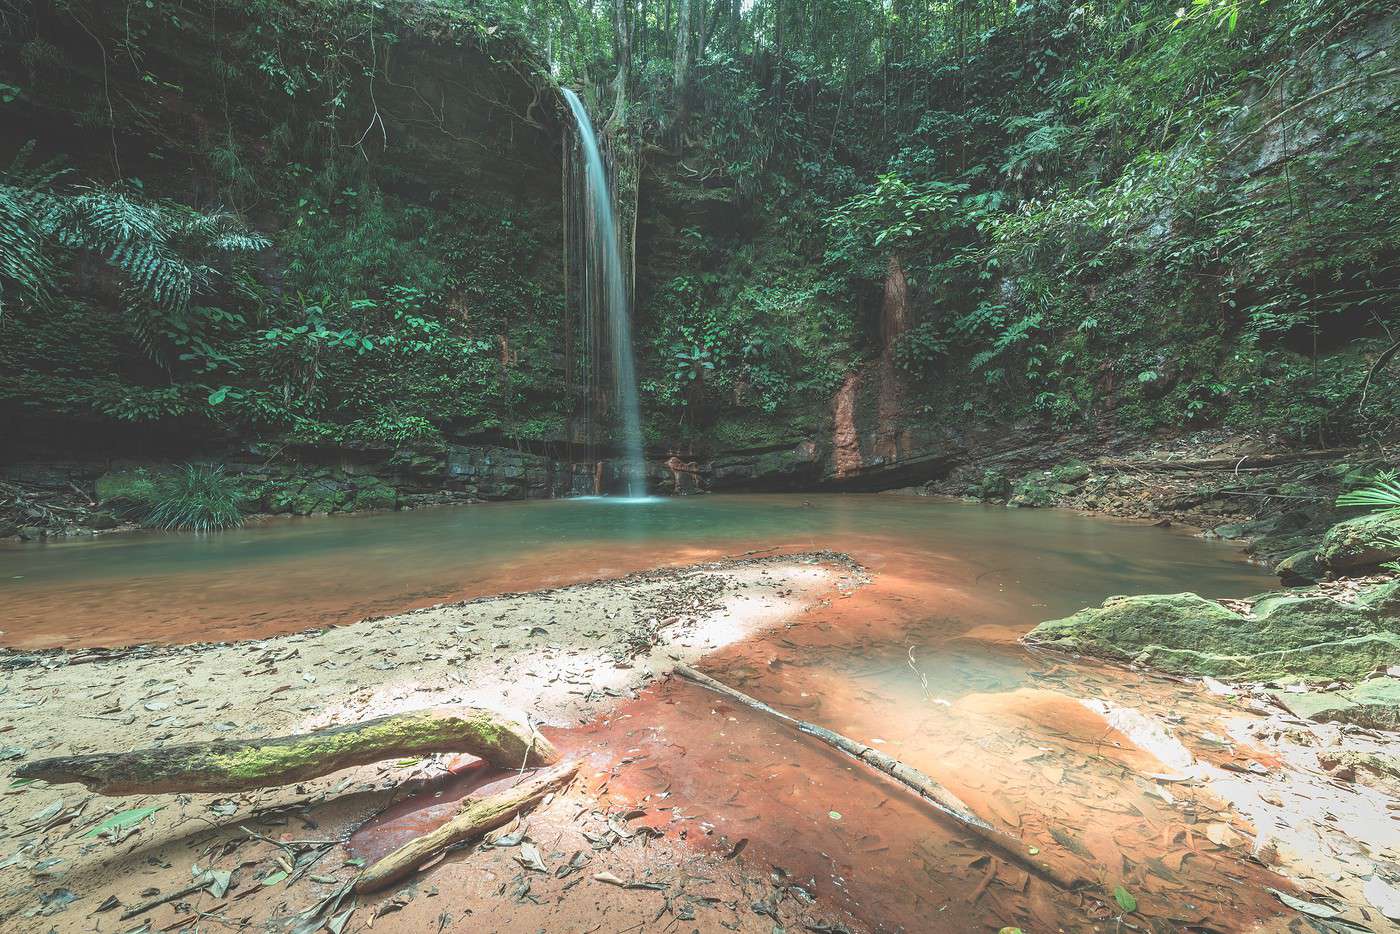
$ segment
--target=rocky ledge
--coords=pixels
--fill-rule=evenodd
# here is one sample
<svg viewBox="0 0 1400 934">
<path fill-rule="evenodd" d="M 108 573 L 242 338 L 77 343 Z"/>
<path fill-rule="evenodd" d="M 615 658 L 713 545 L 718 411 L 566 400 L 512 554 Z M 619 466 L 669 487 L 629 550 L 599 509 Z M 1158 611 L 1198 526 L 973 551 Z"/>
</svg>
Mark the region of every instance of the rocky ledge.
<svg viewBox="0 0 1400 934">
<path fill-rule="evenodd" d="M 1190 593 L 1111 597 L 1098 607 L 1084 609 L 1068 617 L 1041 623 L 1025 637 L 1026 644 L 1145 666 L 1183 675 L 1202 675 L 1238 681 L 1293 680 L 1314 683 L 1360 680 L 1400 663 L 1400 580 L 1391 580 L 1351 594 L 1315 592 L 1266 594 L 1231 606 Z"/>
</svg>

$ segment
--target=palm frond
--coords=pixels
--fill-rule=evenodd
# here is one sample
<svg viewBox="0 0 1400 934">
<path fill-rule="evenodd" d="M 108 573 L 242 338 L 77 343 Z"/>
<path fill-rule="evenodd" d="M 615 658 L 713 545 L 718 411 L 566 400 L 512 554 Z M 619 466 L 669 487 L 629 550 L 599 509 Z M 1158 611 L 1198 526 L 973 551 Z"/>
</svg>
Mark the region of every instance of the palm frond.
<svg viewBox="0 0 1400 934">
<path fill-rule="evenodd" d="M 1386 479 L 1376 479 L 1369 486 L 1341 494 L 1336 501 L 1338 507 L 1367 507 L 1378 510 L 1400 510 L 1400 481 Z"/>
</svg>

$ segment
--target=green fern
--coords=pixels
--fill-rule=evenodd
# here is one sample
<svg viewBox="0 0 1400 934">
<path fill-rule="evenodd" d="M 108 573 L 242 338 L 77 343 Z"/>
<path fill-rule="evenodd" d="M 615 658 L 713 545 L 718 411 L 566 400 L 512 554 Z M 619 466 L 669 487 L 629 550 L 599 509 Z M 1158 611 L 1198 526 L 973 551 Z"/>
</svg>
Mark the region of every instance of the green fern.
<svg viewBox="0 0 1400 934">
<path fill-rule="evenodd" d="M 193 296 L 207 290 L 216 271 L 208 261 L 214 256 L 253 253 L 270 246 L 269 239 L 249 229 L 235 216 L 223 211 L 201 212 L 173 202 L 149 200 L 124 187 L 92 187 L 64 193 L 48 190 L 62 173 L 49 165 L 26 171 L 23 167 L 33 145 L 24 148 L 12 166 L 0 178 L 0 304 L 7 298 L 6 286 L 31 300 L 42 300 L 57 271 L 51 255 L 64 251 L 95 252 L 122 275 L 124 311 L 137 339 L 150 357 L 162 363 L 161 334 L 188 331 L 190 302 Z"/>
</svg>

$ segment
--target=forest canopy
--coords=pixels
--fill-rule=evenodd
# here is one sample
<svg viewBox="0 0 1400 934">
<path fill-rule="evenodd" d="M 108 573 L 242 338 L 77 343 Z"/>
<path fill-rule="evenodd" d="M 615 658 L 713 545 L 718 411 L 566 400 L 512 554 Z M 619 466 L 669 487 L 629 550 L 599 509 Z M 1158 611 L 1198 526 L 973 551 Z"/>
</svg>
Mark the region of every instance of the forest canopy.
<svg viewBox="0 0 1400 934">
<path fill-rule="evenodd" d="M 901 385 L 899 418 L 909 425 L 1030 422 L 1061 430 L 1155 431 L 1225 424 L 1319 445 L 1391 431 L 1398 397 L 1372 367 L 1391 340 L 1400 221 L 1394 13 L 1382 2 L 1197 0 L 1182 8 L 1139 0 L 991 2 L 987 0 L 621 0 L 598 2 L 259 2 L 31 3 L 0 3 L 0 117 L 10 126 L 4 155 L 0 406 L 17 418 L 96 422 L 121 430 L 318 443 L 406 443 L 485 435 L 559 444 L 575 433 L 579 391 L 571 383 L 558 159 L 567 124 L 556 87 L 579 88 L 612 146 L 627 234 L 648 443 L 706 451 L 773 443 L 817 430 L 847 375 L 879 360 Z"/>
</svg>

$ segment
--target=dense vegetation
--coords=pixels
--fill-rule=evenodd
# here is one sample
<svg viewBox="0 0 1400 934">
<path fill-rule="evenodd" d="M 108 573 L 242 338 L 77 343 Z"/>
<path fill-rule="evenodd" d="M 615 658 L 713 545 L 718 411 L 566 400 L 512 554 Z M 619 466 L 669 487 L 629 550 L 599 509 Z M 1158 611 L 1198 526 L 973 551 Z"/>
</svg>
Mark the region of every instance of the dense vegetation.
<svg viewBox="0 0 1400 934">
<path fill-rule="evenodd" d="M 0 0 L 0 108 L 9 168 L 0 180 L 0 405 L 14 418 L 95 424 L 187 438 L 358 444 L 494 435 L 526 440 L 565 441 L 577 400 L 565 377 L 557 82 L 581 87 L 625 167 L 620 197 L 635 214 L 638 345 L 650 442 L 703 450 L 765 443 L 819 430 L 846 375 L 883 358 L 902 383 L 899 418 L 907 424 L 1039 423 L 1062 430 L 1261 429 L 1289 441 L 1323 445 L 1391 433 L 1400 395 L 1373 366 L 1390 342 L 1400 254 L 1400 93 L 1391 57 L 1397 22 L 1383 2 L 1199 0 L 1180 10 L 1144 1 L 619 0 L 615 3 L 295 0 L 150 0 L 142 4 Z"/>
</svg>

